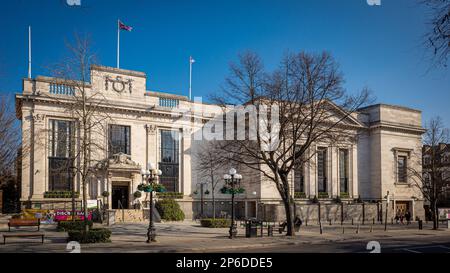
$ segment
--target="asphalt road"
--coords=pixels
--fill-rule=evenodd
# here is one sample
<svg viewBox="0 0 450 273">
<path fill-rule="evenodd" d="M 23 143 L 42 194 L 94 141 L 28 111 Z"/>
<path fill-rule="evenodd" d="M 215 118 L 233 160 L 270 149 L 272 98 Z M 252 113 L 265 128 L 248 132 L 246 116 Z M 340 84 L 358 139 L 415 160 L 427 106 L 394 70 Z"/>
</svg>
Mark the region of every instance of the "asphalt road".
<svg viewBox="0 0 450 273">
<path fill-rule="evenodd" d="M 248 253 L 369 253 L 373 251 L 377 251 L 377 243 L 372 243 L 372 246 L 368 245 L 369 241 L 352 241 L 338 242 L 322 243 L 306 244 L 288 245 L 273 247 L 245 249 L 236 249 L 235 252 Z M 400 238 L 396 239 L 390 238 L 386 239 L 380 238 L 374 241 L 379 243 L 379 253 L 450 253 L 450 237 L 420 236 L 412 238 Z"/>
</svg>

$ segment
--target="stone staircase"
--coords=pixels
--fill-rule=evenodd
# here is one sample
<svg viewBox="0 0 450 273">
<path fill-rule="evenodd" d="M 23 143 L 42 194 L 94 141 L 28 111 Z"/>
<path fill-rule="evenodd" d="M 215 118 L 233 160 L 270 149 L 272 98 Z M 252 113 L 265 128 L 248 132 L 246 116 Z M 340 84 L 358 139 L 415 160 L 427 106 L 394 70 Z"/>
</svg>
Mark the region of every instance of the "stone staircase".
<svg viewBox="0 0 450 273">
<path fill-rule="evenodd" d="M 117 209 L 115 212 L 115 222 L 118 223 L 134 223 L 143 222 L 145 221 L 143 213 L 143 210 L 131 209 Z"/>
</svg>

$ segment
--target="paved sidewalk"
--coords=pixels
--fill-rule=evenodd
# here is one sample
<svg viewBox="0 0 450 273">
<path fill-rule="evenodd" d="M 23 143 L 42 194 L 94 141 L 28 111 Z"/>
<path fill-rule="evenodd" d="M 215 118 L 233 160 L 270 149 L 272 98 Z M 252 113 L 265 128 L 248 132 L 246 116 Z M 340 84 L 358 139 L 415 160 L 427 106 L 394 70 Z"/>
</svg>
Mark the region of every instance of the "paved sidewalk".
<svg viewBox="0 0 450 273">
<path fill-rule="evenodd" d="M 368 241 L 381 239 L 385 240 L 421 236 L 441 236 L 450 240 L 450 230 L 444 229 L 433 231 L 428 224 L 423 230 L 418 230 L 417 225 L 405 226 L 395 225 L 390 227 L 386 233 L 383 225 L 377 225 L 372 228 L 368 225 L 360 226 L 358 231 L 357 226 L 345 225 L 343 234 L 341 225 L 323 226 L 323 234 L 320 234 L 318 226 L 304 226 L 296 237 L 290 238 L 280 234 L 275 230 L 274 237 L 245 238 L 245 229 L 239 228 L 239 238 L 232 240 L 228 239 L 228 228 L 215 229 L 201 228 L 197 222 L 186 221 L 182 223 L 157 223 L 156 226 L 158 242 L 150 244 L 145 243 L 148 224 L 119 224 L 109 227 L 112 231 L 112 243 L 102 244 L 81 245 L 81 251 L 88 253 L 112 253 L 135 252 L 162 253 L 167 252 L 239 252 L 239 250 L 248 250 L 266 247 L 287 246 L 298 246 L 312 244 L 323 244 L 337 242 Z M 21 238 L 8 240 L 6 245 L 0 245 L 0 252 L 33 253 L 37 252 L 52 253 L 65 253 L 67 244 L 67 234 L 56 232 L 54 224 L 50 226 L 43 226 L 42 230 L 46 233 L 46 241 L 42 246 L 37 239 L 25 239 Z M 6 230 L 1 227 L 0 234 Z"/>
</svg>

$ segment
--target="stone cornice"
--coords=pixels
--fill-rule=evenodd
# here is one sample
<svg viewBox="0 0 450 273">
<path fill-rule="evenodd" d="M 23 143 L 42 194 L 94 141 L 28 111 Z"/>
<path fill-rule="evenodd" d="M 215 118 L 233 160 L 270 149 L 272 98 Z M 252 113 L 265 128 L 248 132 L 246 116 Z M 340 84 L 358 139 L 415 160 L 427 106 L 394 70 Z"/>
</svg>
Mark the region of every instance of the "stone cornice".
<svg viewBox="0 0 450 273">
<path fill-rule="evenodd" d="M 395 132 L 399 132 L 412 134 L 421 135 L 427 131 L 423 128 L 418 126 L 412 126 L 408 125 L 398 124 L 383 122 L 378 122 L 370 125 L 369 128 L 371 130 L 377 129 L 381 129 Z"/>
<path fill-rule="evenodd" d="M 103 66 L 99 65 L 91 65 L 91 71 L 96 70 L 94 71 L 99 71 L 112 73 L 130 76 L 146 78 L 146 73 L 137 71 L 121 69 L 110 67 Z"/>
</svg>

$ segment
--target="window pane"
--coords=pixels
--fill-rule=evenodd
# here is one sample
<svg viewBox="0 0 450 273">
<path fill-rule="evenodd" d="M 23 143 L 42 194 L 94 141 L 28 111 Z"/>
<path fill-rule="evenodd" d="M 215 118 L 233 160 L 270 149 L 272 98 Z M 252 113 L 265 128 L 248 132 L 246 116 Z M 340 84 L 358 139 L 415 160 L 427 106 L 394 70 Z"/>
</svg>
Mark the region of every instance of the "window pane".
<svg viewBox="0 0 450 273">
<path fill-rule="evenodd" d="M 175 131 L 166 130 L 162 130 L 160 135 L 161 139 L 161 143 L 160 150 L 161 160 L 159 164 L 159 168 L 161 169 L 162 173 L 160 177 L 160 183 L 164 185 L 168 192 L 177 192 L 179 189 L 179 133 Z"/>
<path fill-rule="evenodd" d="M 348 163 L 349 165 L 348 156 L 348 150 L 341 149 L 340 151 L 339 149 L 339 165 L 340 185 L 340 192 L 343 193 L 347 193 L 349 192 L 348 177 Z"/>
<path fill-rule="evenodd" d="M 73 153 L 73 149 L 72 145 L 73 141 L 73 123 L 69 121 L 54 120 L 50 120 L 49 129 L 49 191 L 67 191 L 71 190 L 73 178 L 70 172 L 70 166 L 71 162 L 70 158 Z"/>
<path fill-rule="evenodd" d="M 320 148 L 318 151 L 317 161 L 318 179 L 318 191 L 321 192 L 327 192 L 327 179 L 326 174 L 327 168 L 326 163 L 327 153 L 326 148 Z"/>
<path fill-rule="evenodd" d="M 406 182 L 407 170 L 407 158 L 404 156 L 400 156 L 399 155 L 397 164 L 398 168 L 398 182 L 402 182 L 402 183 Z"/>
<path fill-rule="evenodd" d="M 128 126 L 114 125 L 110 125 L 110 132 L 109 155 L 111 156 L 115 154 L 123 153 L 124 154 L 131 155 L 130 142 L 130 127 Z"/>
</svg>

